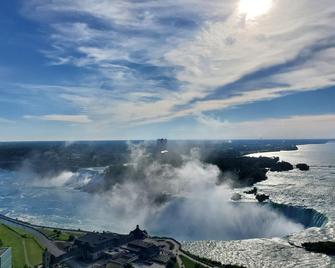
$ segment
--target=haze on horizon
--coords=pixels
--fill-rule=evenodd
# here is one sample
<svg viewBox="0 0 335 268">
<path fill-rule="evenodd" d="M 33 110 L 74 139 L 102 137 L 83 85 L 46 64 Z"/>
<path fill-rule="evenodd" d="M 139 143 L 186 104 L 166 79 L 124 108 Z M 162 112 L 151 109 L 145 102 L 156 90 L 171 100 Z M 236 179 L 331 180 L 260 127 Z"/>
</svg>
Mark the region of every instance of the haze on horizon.
<svg viewBox="0 0 335 268">
<path fill-rule="evenodd" d="M 88 0 L 15 0 L 0 2 L 0 141 L 15 140 L 65 140 L 154 139 L 162 136 L 171 139 L 309 138 L 335 138 L 335 6 L 332 0 L 301 0 L 297 1 L 281 0 L 215 0 L 211 1 L 187 0 L 174 1 Z"/>
</svg>

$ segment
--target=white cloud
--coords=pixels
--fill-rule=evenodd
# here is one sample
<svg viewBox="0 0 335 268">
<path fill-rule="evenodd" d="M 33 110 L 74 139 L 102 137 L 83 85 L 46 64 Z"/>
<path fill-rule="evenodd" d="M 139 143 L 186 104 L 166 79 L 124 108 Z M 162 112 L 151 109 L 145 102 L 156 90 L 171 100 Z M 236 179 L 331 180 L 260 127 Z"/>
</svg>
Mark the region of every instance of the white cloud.
<svg viewBox="0 0 335 268">
<path fill-rule="evenodd" d="M 193 0 L 173 1 L 112 1 L 103 0 L 45 1 L 40 0 L 29 2 L 23 11 L 26 15 L 38 20 L 47 22 L 52 28 L 50 39 L 54 48 L 45 52 L 54 64 L 69 64 L 95 70 L 95 76 L 83 78 L 83 84 L 89 84 L 89 87 L 67 87 L 66 94 L 60 92 L 60 97 L 78 107 L 101 125 L 136 125 L 167 121 L 179 117 L 194 115 L 205 111 L 220 110 L 257 101 L 268 100 L 292 93 L 324 88 L 335 84 L 334 48 L 335 44 L 333 16 L 335 8 L 331 0 L 312 1 L 306 0 L 297 1 L 283 0 L 272 1 L 273 5 L 269 12 L 250 20 L 239 13 L 239 1 L 200 1 Z M 220 94 L 227 97 L 214 98 L 217 88 L 223 87 L 259 70 L 279 66 L 249 82 L 244 82 L 249 86 L 249 90 L 237 89 L 231 94 Z M 123 63 L 146 65 L 160 68 L 159 75 L 175 78 L 179 89 L 164 88 L 159 79 L 153 79 L 151 69 L 145 73 L 135 67 Z M 79 14 L 97 19 L 105 27 L 97 27 L 88 21 L 61 21 L 57 15 L 68 14 Z M 193 18 L 194 27 L 187 28 L 183 23 L 175 27 L 173 19 L 186 19 Z M 269 82 L 285 86 L 268 87 Z"/>
<path fill-rule="evenodd" d="M 183 66 L 183 71 L 178 73 L 179 80 L 190 84 L 191 96 L 203 96 L 217 87 L 231 83 L 248 74 L 263 68 L 285 63 L 297 57 L 304 49 L 314 45 L 327 38 L 333 38 L 334 28 L 332 13 L 334 9 L 329 1 L 322 1 L 317 7 L 312 1 L 303 1 L 295 2 L 283 0 L 277 2 L 269 14 L 262 17 L 255 23 L 247 23 L 235 13 L 227 20 L 208 24 L 191 40 L 170 51 L 166 56 L 168 61 L 179 66 Z M 286 77 L 291 78 L 292 83 L 288 83 L 289 89 L 294 90 L 301 88 L 306 78 L 310 81 L 319 80 L 319 73 L 315 73 L 311 76 L 307 76 L 303 79 L 295 79 L 297 74 L 288 69 L 283 80 L 276 76 L 276 82 L 287 83 Z M 326 58 L 311 59 L 306 63 L 316 68 L 319 64 L 332 62 Z M 317 86 L 324 86 L 335 83 L 328 77 L 323 77 L 323 82 Z M 295 63 L 297 68 L 302 72 L 310 69 L 304 64 Z M 335 66 L 328 66 L 333 73 Z M 267 80 L 272 80 L 270 76 Z M 288 90 L 283 87 L 283 91 Z"/>
<path fill-rule="evenodd" d="M 15 122 L 12 120 L 11 120 L 4 118 L 0 117 L 0 124 L 10 124 Z"/>
<path fill-rule="evenodd" d="M 211 139 L 228 139 L 235 138 L 233 139 L 264 138 L 290 138 L 294 139 L 305 138 L 334 138 L 335 128 L 335 114 L 326 114 L 324 115 L 315 115 L 295 116 L 284 118 L 279 118 L 277 119 L 273 118 L 261 120 L 238 122 L 234 122 L 222 121 L 209 116 L 201 115 L 197 118 L 199 124 L 197 128 L 190 133 L 194 134 L 193 138 L 198 138 L 202 139 L 207 137 L 207 133 L 211 133 Z"/>
<path fill-rule="evenodd" d="M 69 115 L 55 114 L 51 114 L 49 115 L 40 115 L 42 116 L 26 115 L 23 117 L 26 119 L 35 119 L 49 121 L 57 121 L 75 123 L 89 123 L 93 121 L 86 115 Z"/>
</svg>

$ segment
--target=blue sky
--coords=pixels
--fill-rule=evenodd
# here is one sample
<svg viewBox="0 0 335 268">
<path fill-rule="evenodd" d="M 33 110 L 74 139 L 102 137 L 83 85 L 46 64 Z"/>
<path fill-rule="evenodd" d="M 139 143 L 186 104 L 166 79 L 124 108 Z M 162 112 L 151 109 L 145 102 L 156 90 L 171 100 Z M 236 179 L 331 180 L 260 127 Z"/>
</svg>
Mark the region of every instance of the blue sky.
<svg viewBox="0 0 335 268">
<path fill-rule="evenodd" d="M 70 140 L 103 139 L 153 139 L 160 137 L 175 139 L 303 138 L 335 138 L 335 126 L 335 7 L 332 0 L 302 0 L 298 1 L 280 0 L 216 0 L 210 1 L 188 0 L 142 1 L 112 0 L 42 0 L 20 1 L 15 0 L 0 2 L 0 140 Z"/>
</svg>

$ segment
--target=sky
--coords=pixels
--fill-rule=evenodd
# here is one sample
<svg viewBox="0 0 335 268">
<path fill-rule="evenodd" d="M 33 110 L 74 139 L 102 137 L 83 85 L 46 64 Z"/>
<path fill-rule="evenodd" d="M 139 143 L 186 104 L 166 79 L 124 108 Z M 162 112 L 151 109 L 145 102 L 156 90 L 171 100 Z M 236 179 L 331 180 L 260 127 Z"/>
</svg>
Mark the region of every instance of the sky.
<svg viewBox="0 0 335 268">
<path fill-rule="evenodd" d="M 14 0 L 0 2 L 0 141 L 19 140 L 70 140 L 155 139 L 162 136 L 171 139 L 200 139 L 335 138 L 335 6 L 332 0 L 163 0 Z"/>
</svg>

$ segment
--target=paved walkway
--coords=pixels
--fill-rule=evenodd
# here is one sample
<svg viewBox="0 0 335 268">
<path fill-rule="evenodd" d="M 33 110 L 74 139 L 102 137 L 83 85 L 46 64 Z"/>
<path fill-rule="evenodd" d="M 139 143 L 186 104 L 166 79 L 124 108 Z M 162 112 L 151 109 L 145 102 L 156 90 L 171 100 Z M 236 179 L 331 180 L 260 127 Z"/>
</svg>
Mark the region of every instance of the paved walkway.
<svg viewBox="0 0 335 268">
<path fill-rule="evenodd" d="M 32 266 L 29 259 L 27 252 L 26 243 L 25 244 L 25 239 L 22 239 L 23 251 L 24 249 L 25 262 L 29 267 L 33 267 Z"/>
</svg>

